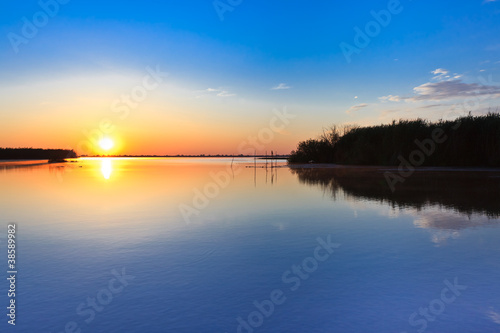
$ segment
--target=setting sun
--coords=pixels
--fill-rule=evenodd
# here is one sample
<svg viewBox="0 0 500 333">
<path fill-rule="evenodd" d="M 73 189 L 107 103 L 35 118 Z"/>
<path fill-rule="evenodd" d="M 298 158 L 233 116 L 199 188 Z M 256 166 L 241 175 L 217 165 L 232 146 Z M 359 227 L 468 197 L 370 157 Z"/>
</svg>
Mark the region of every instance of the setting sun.
<svg viewBox="0 0 500 333">
<path fill-rule="evenodd" d="M 234 0 L 150 1 L 3 0 L 0 15 L 0 265 L 4 271 L 0 287 L 0 333 L 27 332 L 297 332 L 385 332 L 500 333 L 500 58 L 500 0 L 418 1 L 411 0 L 297 1 Z"/>
<path fill-rule="evenodd" d="M 114 143 L 111 139 L 107 138 L 104 138 L 99 141 L 99 146 L 104 150 L 109 150 L 114 147 Z"/>
</svg>

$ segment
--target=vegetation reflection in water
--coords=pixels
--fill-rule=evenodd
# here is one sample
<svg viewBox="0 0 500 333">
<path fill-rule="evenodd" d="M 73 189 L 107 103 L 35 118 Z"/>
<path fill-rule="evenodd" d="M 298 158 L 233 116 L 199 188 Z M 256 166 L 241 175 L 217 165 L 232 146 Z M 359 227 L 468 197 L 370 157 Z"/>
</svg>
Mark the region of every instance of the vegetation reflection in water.
<svg viewBox="0 0 500 333">
<path fill-rule="evenodd" d="M 449 233 L 453 238 L 459 230 L 478 226 L 497 225 L 500 217 L 500 207 L 497 202 L 500 194 L 500 171 L 475 170 L 450 171 L 428 170 L 417 172 L 403 183 L 399 184 L 393 193 L 389 187 L 384 177 L 386 169 L 365 167 L 366 168 L 295 168 L 291 170 L 298 178 L 301 183 L 320 187 L 334 200 L 353 199 L 388 204 L 394 209 L 406 212 L 413 212 L 415 217 L 414 226 Z M 438 242 L 441 235 L 433 235 L 434 241 Z"/>
</svg>

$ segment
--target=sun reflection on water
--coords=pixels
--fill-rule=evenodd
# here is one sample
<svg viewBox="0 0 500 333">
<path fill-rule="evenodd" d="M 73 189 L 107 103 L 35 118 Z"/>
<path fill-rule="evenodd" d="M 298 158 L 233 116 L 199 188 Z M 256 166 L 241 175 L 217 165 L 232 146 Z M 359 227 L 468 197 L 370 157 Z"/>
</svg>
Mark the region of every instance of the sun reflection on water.
<svg viewBox="0 0 500 333">
<path fill-rule="evenodd" d="M 101 165 L 101 172 L 104 178 L 107 180 L 110 178 L 113 170 L 112 165 L 111 159 L 103 159 Z"/>
</svg>

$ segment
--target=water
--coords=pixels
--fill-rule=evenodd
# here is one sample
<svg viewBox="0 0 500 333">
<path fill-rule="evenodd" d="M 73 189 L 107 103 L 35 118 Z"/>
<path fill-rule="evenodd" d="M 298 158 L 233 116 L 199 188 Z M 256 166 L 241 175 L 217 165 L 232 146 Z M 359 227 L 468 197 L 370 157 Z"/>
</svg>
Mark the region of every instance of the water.
<svg viewBox="0 0 500 333">
<path fill-rule="evenodd" d="M 16 332 L 408 332 L 500 332 L 500 286 L 499 172 L 417 172 L 390 193 L 380 170 L 289 169 L 279 162 L 278 168 L 255 168 L 253 159 L 178 159 L 84 159 L 74 163 L 15 167 L 4 163 L 0 167 L 1 248 L 6 248 L 8 222 L 17 224 L 17 241 Z M 6 314 L 8 282 L 1 283 L 2 307 Z M 10 329 L 4 313 L 0 331 Z M 2 267 L 6 267 L 7 254 L 3 251 Z"/>
</svg>

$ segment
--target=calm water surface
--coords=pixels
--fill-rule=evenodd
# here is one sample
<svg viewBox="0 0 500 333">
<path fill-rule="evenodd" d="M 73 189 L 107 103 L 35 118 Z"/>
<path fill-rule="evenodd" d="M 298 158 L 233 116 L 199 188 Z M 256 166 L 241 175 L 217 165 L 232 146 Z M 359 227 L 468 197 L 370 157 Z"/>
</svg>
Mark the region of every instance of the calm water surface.
<svg viewBox="0 0 500 333">
<path fill-rule="evenodd" d="M 0 284 L 3 313 L 0 331 L 32 332 L 384 332 L 500 332 L 500 207 L 498 200 L 500 176 L 493 172 L 422 172 L 414 174 L 392 192 L 388 190 L 381 172 L 365 170 L 262 168 L 262 161 L 253 169 L 253 160 L 209 159 L 84 159 L 74 163 L 14 167 L 0 164 L 0 246 L 4 249 L 2 263 L 6 275 L 7 223 L 17 223 L 18 251 L 17 314 L 15 330 L 7 324 L 7 280 Z"/>
</svg>

